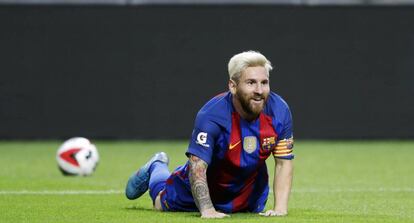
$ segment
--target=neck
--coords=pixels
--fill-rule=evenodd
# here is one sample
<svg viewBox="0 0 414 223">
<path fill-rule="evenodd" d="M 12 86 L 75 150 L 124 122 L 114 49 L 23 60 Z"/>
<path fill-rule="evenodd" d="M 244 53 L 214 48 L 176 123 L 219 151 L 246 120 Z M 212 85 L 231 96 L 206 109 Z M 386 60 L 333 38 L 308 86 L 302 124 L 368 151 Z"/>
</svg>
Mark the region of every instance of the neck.
<svg viewBox="0 0 414 223">
<path fill-rule="evenodd" d="M 242 118 L 247 121 L 253 121 L 257 119 L 259 115 L 250 114 L 245 111 L 242 106 L 240 102 L 236 97 L 237 96 L 233 95 L 232 100 L 233 105 L 236 111 L 241 117 Z"/>
</svg>

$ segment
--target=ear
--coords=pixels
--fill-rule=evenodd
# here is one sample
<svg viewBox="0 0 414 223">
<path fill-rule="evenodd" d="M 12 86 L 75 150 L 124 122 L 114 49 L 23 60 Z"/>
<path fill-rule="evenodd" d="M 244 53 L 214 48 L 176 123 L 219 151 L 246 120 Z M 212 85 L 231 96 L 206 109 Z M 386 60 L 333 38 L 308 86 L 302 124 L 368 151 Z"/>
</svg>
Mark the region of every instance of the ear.
<svg viewBox="0 0 414 223">
<path fill-rule="evenodd" d="M 236 82 L 230 79 L 228 83 L 228 87 L 230 91 L 233 95 L 236 93 L 236 88 L 237 84 L 235 83 Z"/>
</svg>

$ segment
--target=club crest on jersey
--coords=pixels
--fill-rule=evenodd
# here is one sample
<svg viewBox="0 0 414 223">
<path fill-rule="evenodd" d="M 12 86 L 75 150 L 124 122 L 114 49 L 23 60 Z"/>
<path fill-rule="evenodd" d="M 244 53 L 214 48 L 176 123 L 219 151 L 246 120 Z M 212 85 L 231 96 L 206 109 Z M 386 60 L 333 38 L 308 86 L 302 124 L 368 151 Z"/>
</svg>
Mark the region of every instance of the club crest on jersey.
<svg viewBox="0 0 414 223">
<path fill-rule="evenodd" d="M 246 152 L 250 154 L 251 153 L 255 151 L 257 147 L 257 138 L 254 136 L 246 136 L 248 137 L 244 137 L 243 142 L 243 148 Z"/>
<path fill-rule="evenodd" d="M 198 133 L 196 141 L 196 143 L 202 146 L 207 148 L 210 147 L 207 143 L 206 145 L 207 141 L 207 133 L 205 132 L 202 132 Z"/>
<path fill-rule="evenodd" d="M 276 141 L 274 136 L 271 137 L 263 138 L 262 147 L 264 150 L 272 150 L 276 144 Z"/>
</svg>

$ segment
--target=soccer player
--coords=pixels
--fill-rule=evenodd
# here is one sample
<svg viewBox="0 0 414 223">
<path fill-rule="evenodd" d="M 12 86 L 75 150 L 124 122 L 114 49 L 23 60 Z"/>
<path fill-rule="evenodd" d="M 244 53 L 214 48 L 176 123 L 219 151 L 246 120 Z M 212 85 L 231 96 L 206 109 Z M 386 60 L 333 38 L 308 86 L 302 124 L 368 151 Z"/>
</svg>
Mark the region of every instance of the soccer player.
<svg viewBox="0 0 414 223">
<path fill-rule="evenodd" d="M 136 199 L 149 190 L 155 209 L 163 211 L 199 211 L 202 218 L 222 218 L 233 212 L 255 212 L 265 216 L 285 216 L 288 212 L 288 200 L 291 188 L 293 167 L 292 162 L 294 155 L 292 154 L 293 142 L 291 113 L 287 104 L 281 97 L 270 91 L 269 82 L 269 73 L 272 69 L 271 63 L 260 53 L 253 51 L 248 51 L 236 55 L 231 58 L 228 65 L 229 77 L 228 85 L 229 91 L 214 97 L 203 106 L 197 115 L 190 143 L 186 152 L 188 159 L 185 165 L 179 167 L 171 174 L 168 169 L 168 156 L 163 152 L 155 154 L 146 164 L 130 177 L 126 189 L 126 196 L 130 199 Z M 274 197 L 274 208 L 263 213 L 269 192 L 268 174 L 265 160 L 272 154 L 275 161 L 275 169 L 273 193 Z"/>
</svg>

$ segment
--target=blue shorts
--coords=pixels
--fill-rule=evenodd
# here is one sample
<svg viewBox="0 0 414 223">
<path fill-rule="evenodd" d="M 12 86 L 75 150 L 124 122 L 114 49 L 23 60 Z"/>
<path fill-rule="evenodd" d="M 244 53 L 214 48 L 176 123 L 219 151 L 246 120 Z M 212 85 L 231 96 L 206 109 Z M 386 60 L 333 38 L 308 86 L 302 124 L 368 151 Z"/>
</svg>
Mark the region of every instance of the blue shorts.
<svg viewBox="0 0 414 223">
<path fill-rule="evenodd" d="M 161 192 L 160 197 L 161 205 L 164 211 L 185 211 L 189 212 L 198 211 L 192 196 L 190 184 L 188 178 L 184 176 L 182 171 L 180 171 L 180 166 L 170 176 L 165 183 L 164 189 Z"/>
</svg>

